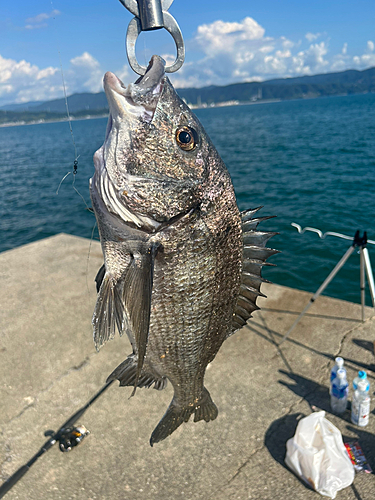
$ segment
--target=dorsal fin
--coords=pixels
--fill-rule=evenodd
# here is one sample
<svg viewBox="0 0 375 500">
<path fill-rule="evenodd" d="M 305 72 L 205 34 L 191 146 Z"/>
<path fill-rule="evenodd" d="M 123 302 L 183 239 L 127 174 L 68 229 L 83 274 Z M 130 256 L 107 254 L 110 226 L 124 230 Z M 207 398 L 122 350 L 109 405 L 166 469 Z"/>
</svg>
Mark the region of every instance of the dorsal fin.
<svg viewBox="0 0 375 500">
<path fill-rule="evenodd" d="M 232 322 L 232 330 L 230 335 L 246 324 L 247 320 L 251 317 L 253 311 L 259 309 L 255 302 L 259 296 L 266 297 L 260 290 L 261 282 L 270 282 L 261 276 L 261 268 L 266 265 L 270 266 L 274 265 L 266 262 L 267 258 L 280 252 L 271 248 L 265 246 L 270 238 L 279 233 L 271 232 L 263 232 L 255 230 L 259 223 L 265 220 L 272 218 L 272 216 L 253 218 L 253 216 L 261 207 L 248 210 L 241 213 L 242 223 L 243 247 L 243 265 L 241 279 L 240 291 L 234 311 Z"/>
</svg>

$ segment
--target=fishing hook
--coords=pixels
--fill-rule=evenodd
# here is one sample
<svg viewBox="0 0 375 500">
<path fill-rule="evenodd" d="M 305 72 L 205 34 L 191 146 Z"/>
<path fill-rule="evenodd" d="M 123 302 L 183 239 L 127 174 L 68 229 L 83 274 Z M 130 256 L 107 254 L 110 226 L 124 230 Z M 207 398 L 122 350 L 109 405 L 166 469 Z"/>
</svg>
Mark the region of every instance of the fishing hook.
<svg viewBox="0 0 375 500">
<path fill-rule="evenodd" d="M 129 63 L 134 72 L 140 75 L 144 75 L 147 69 L 145 66 L 141 66 L 136 59 L 135 50 L 136 41 L 139 35 L 143 31 L 149 31 L 164 28 L 172 35 L 177 49 L 177 55 L 174 63 L 165 68 L 165 73 L 172 73 L 177 71 L 183 64 L 185 57 L 185 50 L 183 38 L 180 28 L 173 16 L 167 11 L 173 2 L 173 0 L 119 0 L 135 17 L 129 22 L 126 38 L 126 50 Z"/>
</svg>

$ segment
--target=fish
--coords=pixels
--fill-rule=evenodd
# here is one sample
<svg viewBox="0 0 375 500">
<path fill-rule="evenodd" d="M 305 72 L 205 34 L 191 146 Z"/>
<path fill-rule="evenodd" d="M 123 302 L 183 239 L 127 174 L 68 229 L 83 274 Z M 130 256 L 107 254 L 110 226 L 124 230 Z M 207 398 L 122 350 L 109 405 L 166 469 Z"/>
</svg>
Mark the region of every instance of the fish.
<svg viewBox="0 0 375 500">
<path fill-rule="evenodd" d="M 271 217 L 255 217 L 260 207 L 239 213 L 230 174 L 198 119 L 178 95 L 165 73 L 165 62 L 160 56 L 153 56 L 144 75 L 126 87 L 111 71 L 104 75 L 104 87 L 110 110 L 104 145 L 94 153 L 95 172 L 90 181 L 90 195 L 97 222 L 104 260 L 96 278 L 98 295 L 92 321 L 94 342 L 97 350 L 118 332 L 120 336 L 127 333 L 133 351 L 108 377 L 107 382 L 118 380 L 121 386 L 133 386 L 132 396 L 137 388 L 150 387 L 162 391 L 170 381 L 174 391 L 172 401 L 150 437 L 151 446 L 165 439 L 194 414 L 194 422 L 215 420 L 219 412 L 204 384 L 205 369 L 212 362 L 224 341 L 244 325 L 258 307 L 256 303 L 262 281 L 261 270 L 267 258 L 278 252 L 265 244 L 276 233 L 257 231 L 258 223 Z"/>
</svg>

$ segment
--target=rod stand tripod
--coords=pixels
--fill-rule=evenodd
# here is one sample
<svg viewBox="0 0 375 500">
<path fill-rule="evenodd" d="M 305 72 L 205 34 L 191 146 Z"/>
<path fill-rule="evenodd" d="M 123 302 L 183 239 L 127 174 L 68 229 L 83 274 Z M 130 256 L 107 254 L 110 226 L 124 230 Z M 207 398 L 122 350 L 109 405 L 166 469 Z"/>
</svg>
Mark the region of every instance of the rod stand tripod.
<svg viewBox="0 0 375 500">
<path fill-rule="evenodd" d="M 355 249 L 359 249 L 360 259 L 360 285 L 362 312 L 362 321 L 364 321 L 365 313 L 365 273 L 366 273 L 372 301 L 373 306 L 375 309 L 375 288 L 373 275 L 368 251 L 366 246 L 368 241 L 366 231 L 361 238 L 359 231 L 357 229 L 352 244 L 317 291 L 311 298 L 309 302 L 295 321 L 291 327 L 281 340 L 279 346 L 285 341 L 307 311 L 332 280 L 348 259 Z M 335 236 L 339 236 L 336 232 Z M 292 224 L 296 227 L 298 225 Z M 306 228 L 310 230 L 313 228 Z"/>
</svg>

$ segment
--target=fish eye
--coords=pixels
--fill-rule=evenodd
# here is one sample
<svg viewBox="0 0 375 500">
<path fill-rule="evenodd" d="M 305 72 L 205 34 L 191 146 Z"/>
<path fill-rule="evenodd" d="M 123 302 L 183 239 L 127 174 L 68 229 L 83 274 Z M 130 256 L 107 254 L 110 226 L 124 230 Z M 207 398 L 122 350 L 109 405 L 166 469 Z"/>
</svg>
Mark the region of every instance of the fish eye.
<svg viewBox="0 0 375 500">
<path fill-rule="evenodd" d="M 182 150 L 187 151 L 192 151 L 197 146 L 198 142 L 198 136 L 196 132 L 193 128 L 186 126 L 182 126 L 177 129 L 176 134 L 176 140 L 178 145 Z"/>
</svg>

